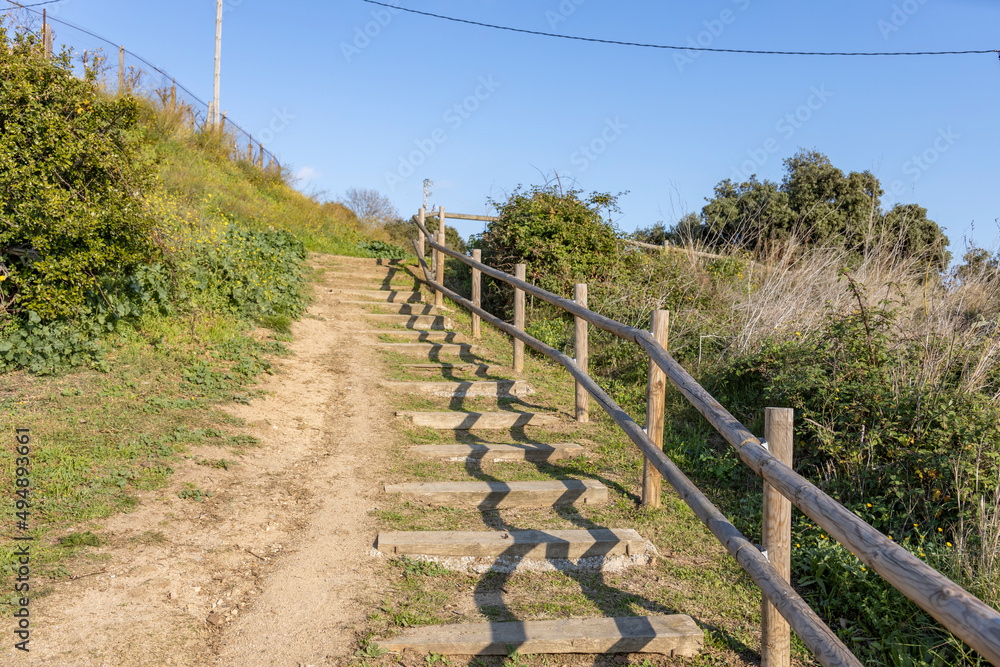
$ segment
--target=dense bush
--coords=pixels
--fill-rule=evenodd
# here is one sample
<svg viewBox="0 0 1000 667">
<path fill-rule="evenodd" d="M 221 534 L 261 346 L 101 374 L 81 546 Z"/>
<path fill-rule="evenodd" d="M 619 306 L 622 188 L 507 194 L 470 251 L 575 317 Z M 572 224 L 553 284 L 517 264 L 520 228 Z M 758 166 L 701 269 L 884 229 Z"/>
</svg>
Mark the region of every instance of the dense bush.
<svg viewBox="0 0 1000 667">
<path fill-rule="evenodd" d="M 583 200 L 580 192 L 573 190 L 564 193 L 557 186 L 535 187 L 525 190 L 519 187 L 504 201 L 490 201 L 498 212 L 497 219 L 488 223 L 484 233 L 472 242 L 482 250 L 483 262 L 513 275 L 517 263 L 526 263 L 527 281 L 562 296 L 572 296 L 573 283 L 608 278 L 617 258 L 619 233 L 612 223 L 603 219 L 603 210 L 617 211 L 617 196 L 595 192 Z M 511 309 L 512 297 L 509 290 L 488 279 L 484 282 L 483 300 L 491 312 L 506 313 Z"/>
<path fill-rule="evenodd" d="M 107 96 L 91 78 L 76 79 L 66 53 L 50 61 L 41 57 L 36 37 L 26 33 L 11 38 L 0 32 L 0 318 L 0 372 L 21 368 L 42 374 L 84 364 L 105 368 L 105 338 L 125 320 L 137 325 L 144 315 L 205 311 L 225 312 L 283 331 L 304 311 L 304 243 L 290 232 L 261 224 L 262 210 L 250 208 L 264 200 L 312 215 L 324 223 L 313 229 L 307 216 L 292 216 L 307 227 L 306 236 L 328 232 L 322 206 L 290 190 L 277 174 L 266 174 L 246 164 L 227 163 L 226 157 L 197 147 L 204 142 L 185 113 L 141 99 Z M 176 159 L 187 159 L 187 164 L 173 167 Z"/>
<path fill-rule="evenodd" d="M 33 37 L 22 35 L 10 38 L 0 29 L 0 250 L 0 315 L 25 317 L 31 311 L 45 321 L 81 317 L 89 299 L 100 295 L 104 275 L 125 275 L 153 256 L 152 225 L 140 202 L 152 182 L 153 166 L 136 125 L 139 107 L 133 97 L 109 98 L 99 93 L 91 82 L 77 79 L 72 73 L 67 52 L 51 61 L 42 58 Z"/>
</svg>

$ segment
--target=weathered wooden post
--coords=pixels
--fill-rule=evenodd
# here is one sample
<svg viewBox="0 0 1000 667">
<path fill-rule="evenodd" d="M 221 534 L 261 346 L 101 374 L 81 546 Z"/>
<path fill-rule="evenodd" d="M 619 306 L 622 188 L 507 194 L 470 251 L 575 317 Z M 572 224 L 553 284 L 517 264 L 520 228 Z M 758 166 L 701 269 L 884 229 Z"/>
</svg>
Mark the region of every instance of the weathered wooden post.
<svg viewBox="0 0 1000 667">
<path fill-rule="evenodd" d="M 791 502 L 765 481 L 763 503 L 763 545 L 770 562 L 785 581 L 790 581 L 791 506 Z M 762 667 L 790 667 L 790 626 L 766 598 L 762 602 Z M 782 463 L 791 467 L 793 460 L 793 432 L 794 410 L 790 408 L 776 408 L 768 407 L 765 411 L 765 437 L 770 453 Z"/>
<path fill-rule="evenodd" d="M 664 417 L 666 384 L 666 375 L 656 364 L 650 361 L 648 374 L 646 432 L 657 448 L 662 450 L 663 444 Z M 648 459 L 644 459 L 643 473 L 642 504 L 649 507 L 657 508 L 661 507 L 661 475 Z M 655 310 L 652 315 L 651 330 L 654 339 L 666 350 L 668 342 L 669 320 L 669 310 Z"/>
<path fill-rule="evenodd" d="M 471 298 L 474 306 L 482 308 L 481 295 L 481 272 L 478 268 L 472 267 L 472 293 Z M 481 319 L 479 315 L 473 312 L 471 318 L 472 337 L 476 338 L 481 338 Z M 472 254 L 473 261 L 482 262 L 482 253 L 481 249 L 473 249 Z"/>
<path fill-rule="evenodd" d="M 418 219 L 420 224 L 418 227 L 418 252 L 419 254 L 418 261 L 425 258 L 425 236 L 422 228 L 425 226 L 426 214 L 425 208 L 421 207 L 418 213 Z"/>
<path fill-rule="evenodd" d="M 514 301 L 514 325 L 519 331 L 524 331 L 525 327 L 525 292 L 519 288 L 515 288 Z M 524 360 L 524 342 L 515 338 L 513 344 L 513 369 L 515 373 L 519 373 L 523 372 Z M 515 265 L 515 277 L 523 282 L 526 277 L 526 264 L 520 263 Z"/>
<path fill-rule="evenodd" d="M 589 373 L 589 352 L 588 321 L 578 316 L 574 316 L 575 330 L 575 340 L 574 344 L 577 364 L 585 373 Z M 589 423 L 589 394 L 583 385 L 577 380 L 575 387 L 575 410 L 576 420 L 581 423 Z M 574 285 L 574 299 L 577 304 L 585 308 L 588 304 L 588 287 L 586 283 L 579 283 Z"/>
<path fill-rule="evenodd" d="M 443 287 L 444 278 L 445 258 L 444 253 L 439 251 L 438 256 L 438 261 L 436 269 L 436 282 Z M 443 306 L 443 292 L 438 289 L 435 293 L 435 306 Z M 446 246 L 445 232 L 439 232 L 438 235 L 437 241 L 440 246 Z"/>
<path fill-rule="evenodd" d="M 172 83 L 170 95 L 170 100 L 171 110 L 176 110 L 176 103 L 177 98 L 176 91 L 176 80 L 172 78 Z"/>
</svg>

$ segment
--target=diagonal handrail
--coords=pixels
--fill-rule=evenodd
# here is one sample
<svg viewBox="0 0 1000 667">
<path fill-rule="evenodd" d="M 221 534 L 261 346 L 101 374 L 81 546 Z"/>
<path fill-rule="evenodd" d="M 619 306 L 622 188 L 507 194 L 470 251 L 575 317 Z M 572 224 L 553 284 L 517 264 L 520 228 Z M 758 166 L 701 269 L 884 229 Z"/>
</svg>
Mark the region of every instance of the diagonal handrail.
<svg viewBox="0 0 1000 667">
<path fill-rule="evenodd" d="M 457 303 L 478 314 L 482 319 L 560 364 L 586 389 L 678 493 L 716 538 L 738 562 L 822 664 L 828 666 L 861 666 L 861 664 L 765 557 L 652 441 L 646 433 L 572 358 L 498 318 L 434 280 L 423 258 L 417 255 L 425 276 L 425 281 Z"/>
<path fill-rule="evenodd" d="M 418 226 L 432 248 L 488 275 L 584 319 L 600 328 L 640 346 L 685 397 L 736 450 L 741 458 L 750 468 L 883 578 L 992 663 L 1000 666 L 1000 614 L 874 528 L 806 479 L 779 461 L 764 448 L 756 437 L 688 374 L 648 332 L 618 322 L 504 272 L 486 265 L 436 242 L 423 224 L 418 221 Z M 777 599 L 769 599 L 793 627 L 794 623 L 781 609 Z M 436 289 L 445 290 L 444 286 L 428 280 Z M 459 297 L 467 308 L 472 304 Z M 502 330 L 514 336 L 506 327 Z"/>
</svg>

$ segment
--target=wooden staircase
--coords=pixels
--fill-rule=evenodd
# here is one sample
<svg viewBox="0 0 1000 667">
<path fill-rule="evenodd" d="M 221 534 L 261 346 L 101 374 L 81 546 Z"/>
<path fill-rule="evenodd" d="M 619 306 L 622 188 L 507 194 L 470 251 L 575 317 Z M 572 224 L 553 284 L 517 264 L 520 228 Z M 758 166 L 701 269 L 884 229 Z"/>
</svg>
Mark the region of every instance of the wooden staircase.
<svg viewBox="0 0 1000 667">
<path fill-rule="evenodd" d="M 498 401 L 497 410 L 477 411 L 446 410 L 397 412 L 397 417 L 418 426 L 456 435 L 454 443 L 413 446 L 408 453 L 415 462 L 433 460 L 456 462 L 453 481 L 388 483 L 383 491 L 419 506 L 456 508 L 464 512 L 485 512 L 502 508 L 557 508 L 604 504 L 610 500 L 608 487 L 594 479 L 552 479 L 541 481 L 486 481 L 470 477 L 469 467 L 485 461 L 528 465 L 587 455 L 586 448 L 577 443 L 525 444 L 505 435 L 512 429 L 541 429 L 565 426 L 565 419 L 552 410 L 513 411 L 499 401 L 535 394 L 535 389 L 522 378 L 513 377 L 512 369 L 480 359 L 478 346 L 455 330 L 448 309 L 422 303 L 416 271 L 392 260 L 337 259 L 334 291 L 345 308 L 365 309 L 373 345 L 413 360 L 400 366 L 411 374 L 426 375 L 425 381 L 383 383 L 389 391 L 451 400 L 453 406 L 472 398 Z M 677 656 L 696 656 L 703 646 L 703 631 L 686 615 L 607 617 L 455 624 L 410 628 L 398 636 L 375 640 L 382 649 L 451 655 L 506 655 L 514 648 L 521 654 L 572 653 L 585 654 L 650 653 Z M 563 530 L 397 531 L 379 533 L 375 547 L 385 556 L 418 558 L 477 572 L 503 571 L 512 575 L 527 569 L 601 570 L 611 561 L 639 565 L 651 562 L 656 549 L 637 532 L 624 526 Z M 452 379 L 457 374 L 491 378 L 485 381 Z M 461 442 L 460 434 L 476 432 L 476 443 Z"/>
</svg>

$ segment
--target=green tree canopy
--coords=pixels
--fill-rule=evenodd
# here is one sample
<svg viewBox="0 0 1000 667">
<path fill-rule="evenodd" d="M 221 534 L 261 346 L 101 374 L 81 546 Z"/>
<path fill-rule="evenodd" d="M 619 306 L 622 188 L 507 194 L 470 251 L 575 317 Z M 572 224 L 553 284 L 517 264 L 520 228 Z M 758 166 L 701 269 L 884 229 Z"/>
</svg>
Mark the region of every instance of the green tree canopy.
<svg viewBox="0 0 1000 667">
<path fill-rule="evenodd" d="M 818 152 L 802 150 L 784 161 L 785 174 L 780 184 L 754 177 L 740 184 L 724 179 L 715 188 L 714 194 L 696 218 L 686 217 L 666 234 L 668 238 L 693 238 L 711 247 L 720 248 L 736 246 L 760 254 L 795 237 L 809 246 L 842 248 L 858 254 L 875 251 L 896 253 L 901 256 L 925 258 L 941 269 L 945 269 L 950 258 L 947 239 L 937 224 L 928 218 L 926 209 L 915 204 L 898 204 L 888 211 L 882 211 L 881 197 L 884 193 L 877 178 L 869 171 L 845 173 L 832 165 L 828 157 Z"/>
</svg>

